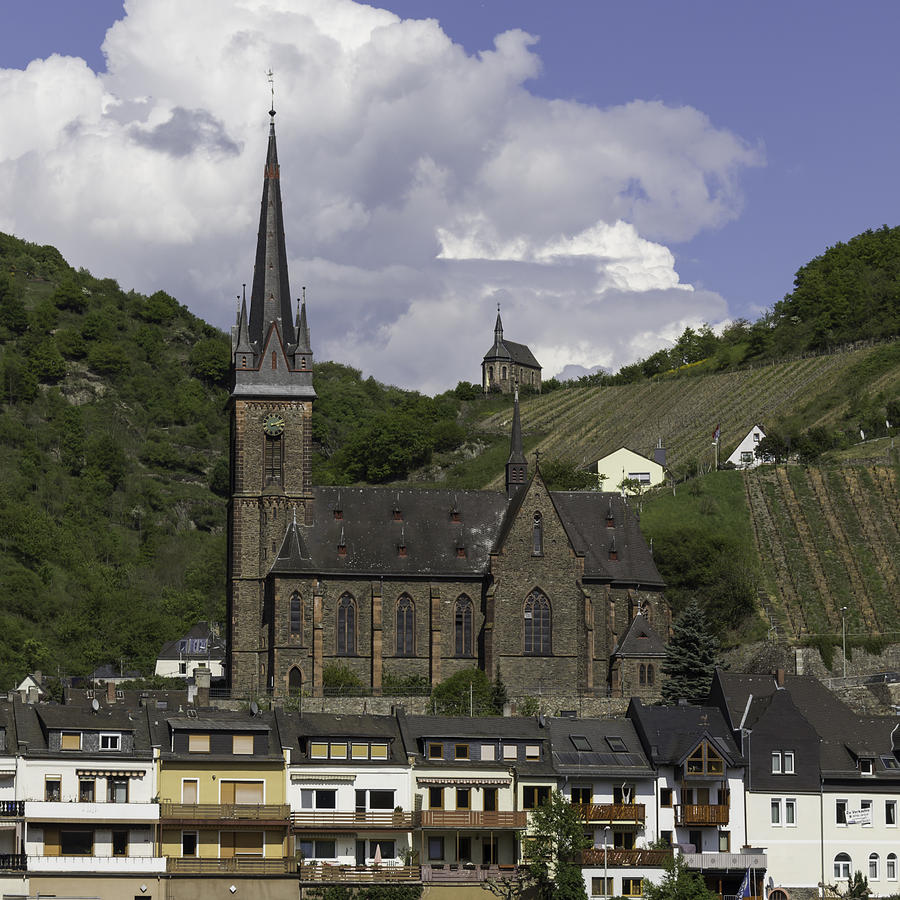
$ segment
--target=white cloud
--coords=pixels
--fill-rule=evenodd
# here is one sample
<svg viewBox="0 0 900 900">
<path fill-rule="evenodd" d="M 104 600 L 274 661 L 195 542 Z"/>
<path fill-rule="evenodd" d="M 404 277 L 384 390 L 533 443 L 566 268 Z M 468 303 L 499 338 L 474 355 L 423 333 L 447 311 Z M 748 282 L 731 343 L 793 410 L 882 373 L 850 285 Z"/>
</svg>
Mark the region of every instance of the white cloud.
<svg viewBox="0 0 900 900">
<path fill-rule="evenodd" d="M 431 391 L 479 377 L 479 362 L 491 339 L 495 302 L 501 300 L 508 337 L 531 345 L 549 376 L 567 364 L 615 367 L 656 349 L 663 335 L 729 314 L 722 297 L 681 284 L 669 244 L 722 225 L 740 212 L 739 172 L 761 162 L 761 152 L 694 109 L 640 101 L 606 109 L 534 97 L 523 84 L 540 71 L 539 45 L 521 30 L 498 35 L 494 48 L 470 57 L 431 21 L 402 21 L 393 13 L 344 0 L 128 0 L 127 15 L 106 34 L 107 74 L 95 75 L 80 60 L 54 56 L 20 70 L 0 70 L 0 190 L 7 199 L 0 211 L 0 228 L 38 242 L 56 244 L 72 263 L 147 292 L 164 287 L 215 324 L 228 327 L 241 282 L 250 282 L 268 117 L 265 70 L 275 69 L 279 154 L 294 294 L 307 284 L 316 355 L 348 361 L 383 380 Z"/>
</svg>

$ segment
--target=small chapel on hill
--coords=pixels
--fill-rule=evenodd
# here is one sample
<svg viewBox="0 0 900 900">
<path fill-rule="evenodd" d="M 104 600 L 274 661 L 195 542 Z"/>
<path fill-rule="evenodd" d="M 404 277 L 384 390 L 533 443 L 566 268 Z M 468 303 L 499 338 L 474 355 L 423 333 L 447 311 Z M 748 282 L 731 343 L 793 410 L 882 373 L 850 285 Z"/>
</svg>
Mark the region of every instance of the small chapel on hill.
<svg viewBox="0 0 900 900">
<path fill-rule="evenodd" d="M 565 689 L 597 696 L 655 696 L 659 688 L 660 651 L 671 624 L 662 581 L 632 512 L 617 493 L 550 491 L 524 455 L 517 393 L 515 397 L 504 491 L 312 486 L 311 480 L 311 427 L 315 399 L 313 358 L 305 302 L 292 318 L 274 120 L 272 109 L 249 311 L 245 301 L 232 331 L 233 373 L 229 405 L 231 486 L 228 508 L 228 680 L 233 691 L 251 695 L 323 694 L 328 664 L 345 665 L 377 695 L 392 680 L 419 675 L 434 685 L 461 669 L 478 667 L 519 693 Z"/>
</svg>

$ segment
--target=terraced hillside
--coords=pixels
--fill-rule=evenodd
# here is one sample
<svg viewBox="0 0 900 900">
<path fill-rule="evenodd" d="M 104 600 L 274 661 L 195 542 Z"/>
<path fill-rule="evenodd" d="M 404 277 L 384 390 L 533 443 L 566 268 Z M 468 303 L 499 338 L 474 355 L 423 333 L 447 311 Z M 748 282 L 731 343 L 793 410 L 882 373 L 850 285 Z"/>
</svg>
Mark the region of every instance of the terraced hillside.
<svg viewBox="0 0 900 900">
<path fill-rule="evenodd" d="M 800 411 L 819 398 L 830 395 L 845 396 L 844 385 L 853 385 L 855 373 L 877 354 L 884 355 L 885 344 L 718 374 L 657 380 L 612 387 L 572 387 L 522 401 L 523 432 L 538 439 L 536 446 L 543 455 L 587 467 L 595 460 L 623 445 L 649 455 L 659 438 L 668 449 L 669 467 L 680 467 L 691 461 L 713 465 L 711 435 L 717 424 L 721 425 L 720 455 L 725 458 L 754 424 L 764 424 Z M 846 405 L 842 398 L 815 410 L 809 424 L 827 425 L 838 420 Z M 877 390 L 900 393 L 900 363 L 893 363 L 878 375 Z M 486 419 L 486 430 L 508 431 L 508 410 Z M 502 478 L 499 474 L 491 486 L 496 486 Z"/>
<path fill-rule="evenodd" d="M 900 476 L 896 468 L 882 465 L 856 466 L 767 467 L 745 474 L 745 486 L 766 597 L 763 601 L 773 624 L 783 636 L 790 638 L 818 635 L 840 639 L 842 628 L 842 607 L 847 607 L 847 632 L 851 639 L 881 636 L 891 643 L 900 640 Z"/>
</svg>

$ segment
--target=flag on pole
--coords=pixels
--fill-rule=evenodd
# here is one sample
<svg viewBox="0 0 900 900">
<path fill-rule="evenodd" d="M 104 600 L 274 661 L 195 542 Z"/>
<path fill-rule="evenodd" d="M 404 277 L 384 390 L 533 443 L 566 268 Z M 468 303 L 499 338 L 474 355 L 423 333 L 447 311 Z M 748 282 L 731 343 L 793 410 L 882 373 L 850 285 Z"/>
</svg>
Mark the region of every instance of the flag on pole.
<svg viewBox="0 0 900 900">
<path fill-rule="evenodd" d="M 718 423 L 715 429 L 712 436 L 713 438 L 713 442 L 717 444 L 719 442 L 720 434 L 720 426 Z"/>
<path fill-rule="evenodd" d="M 748 868 L 739 890 L 736 895 L 736 900 L 743 900 L 743 898 L 749 898 L 752 896 L 750 882 L 750 869 Z"/>
</svg>

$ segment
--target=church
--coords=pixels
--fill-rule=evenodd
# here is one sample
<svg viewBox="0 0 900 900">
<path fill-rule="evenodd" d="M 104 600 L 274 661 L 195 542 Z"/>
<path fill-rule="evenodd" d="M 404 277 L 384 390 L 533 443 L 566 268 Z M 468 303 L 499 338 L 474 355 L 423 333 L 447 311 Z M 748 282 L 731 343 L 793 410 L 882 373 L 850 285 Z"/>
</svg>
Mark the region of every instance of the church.
<svg viewBox="0 0 900 900">
<path fill-rule="evenodd" d="M 313 355 L 305 302 L 292 316 L 273 110 L 270 124 L 249 312 L 245 299 L 232 332 L 233 370 L 230 398 L 230 480 L 227 576 L 228 682 L 240 695 L 323 695 L 329 665 L 347 666 L 373 694 L 387 693 L 391 681 L 418 675 L 435 685 L 460 670 L 477 666 L 519 694 L 566 689 L 591 696 L 656 696 L 662 648 L 671 624 L 662 581 L 632 512 L 617 493 L 549 491 L 536 463 L 531 468 L 525 458 L 516 392 L 503 491 L 419 490 L 406 487 L 318 487 L 311 484 L 311 426 L 315 400 Z"/>
</svg>

